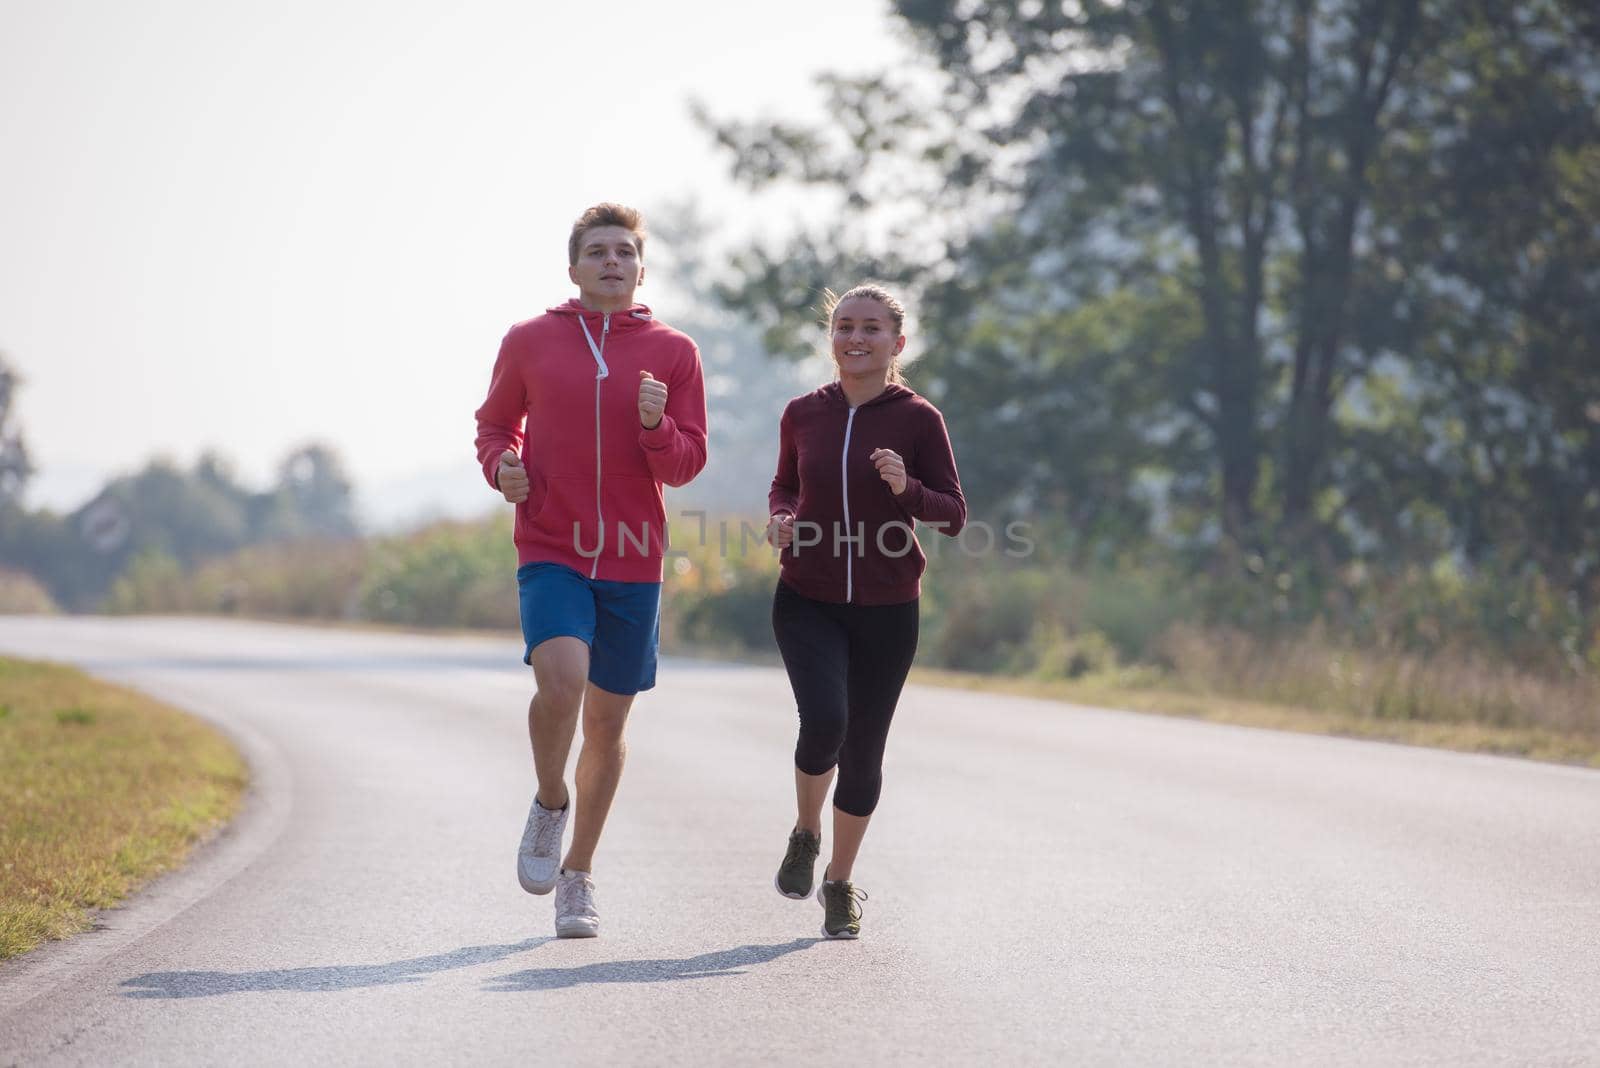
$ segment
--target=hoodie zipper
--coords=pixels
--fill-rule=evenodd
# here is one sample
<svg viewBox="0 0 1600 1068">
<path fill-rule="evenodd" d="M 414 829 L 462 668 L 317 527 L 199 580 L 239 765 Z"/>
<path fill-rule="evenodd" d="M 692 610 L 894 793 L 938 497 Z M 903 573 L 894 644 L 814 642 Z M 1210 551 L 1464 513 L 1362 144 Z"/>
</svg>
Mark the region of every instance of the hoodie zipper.
<svg viewBox="0 0 1600 1068">
<path fill-rule="evenodd" d="M 595 384 L 596 509 L 598 532 L 596 551 L 589 578 L 593 581 L 597 577 L 598 565 L 604 548 L 604 520 L 602 508 L 601 413 L 601 384 L 610 374 L 603 355 L 605 344 L 608 339 L 611 313 L 603 313 L 602 336 L 597 345 L 582 315 L 577 316 L 597 365 Z"/>
<path fill-rule="evenodd" d="M 841 477 L 846 546 L 854 545 L 848 540 L 852 529 L 851 525 L 848 486 L 848 453 L 856 408 L 851 407 L 848 412 L 841 458 Z M 846 556 L 847 574 L 846 603 L 853 602 L 853 563 L 852 554 L 847 547 Z"/>
</svg>

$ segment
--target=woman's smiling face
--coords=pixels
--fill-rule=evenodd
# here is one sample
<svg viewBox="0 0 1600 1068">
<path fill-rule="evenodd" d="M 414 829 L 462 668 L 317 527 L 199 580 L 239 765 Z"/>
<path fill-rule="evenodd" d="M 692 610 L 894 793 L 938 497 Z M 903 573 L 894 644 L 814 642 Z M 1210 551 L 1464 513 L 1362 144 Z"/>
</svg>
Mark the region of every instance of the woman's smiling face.
<svg viewBox="0 0 1600 1068">
<path fill-rule="evenodd" d="M 857 376 L 887 375 L 891 363 L 904 347 L 905 337 L 898 333 L 894 316 L 882 302 L 868 297 L 854 297 L 841 301 L 834 310 L 831 327 L 832 355 L 842 375 Z"/>
</svg>

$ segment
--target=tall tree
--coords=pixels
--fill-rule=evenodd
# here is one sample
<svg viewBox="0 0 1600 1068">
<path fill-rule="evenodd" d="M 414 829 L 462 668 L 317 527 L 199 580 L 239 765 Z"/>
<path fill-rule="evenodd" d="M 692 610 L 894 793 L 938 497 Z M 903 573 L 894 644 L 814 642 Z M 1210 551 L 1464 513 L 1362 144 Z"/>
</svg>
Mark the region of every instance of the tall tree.
<svg viewBox="0 0 1600 1068">
<path fill-rule="evenodd" d="M 10 364 L 4 353 L 0 353 L 0 510 L 13 509 L 19 506 L 28 481 L 33 473 L 33 468 L 15 416 L 15 402 L 21 378 Z"/>
<path fill-rule="evenodd" d="M 871 203 L 872 175 L 943 174 L 945 185 L 918 205 L 934 216 L 958 200 L 968 208 L 948 252 L 900 274 L 922 284 L 937 342 L 930 386 L 972 390 L 1000 375 L 1014 405 L 1049 427 L 1049 416 L 1088 420 L 1096 410 L 1145 424 L 1109 446 L 1037 430 L 1070 485 L 1088 461 L 1149 469 L 1167 482 L 1166 504 L 1204 503 L 1223 544 L 1329 559 L 1381 549 L 1390 535 L 1430 552 L 1468 548 L 1487 500 L 1502 520 L 1532 500 L 1520 491 L 1542 479 L 1567 491 L 1594 489 L 1591 433 L 1573 398 L 1557 394 L 1589 381 L 1597 350 L 1587 310 L 1599 305 L 1591 253 L 1597 219 L 1587 178 L 1599 140 L 1600 69 L 1584 6 L 1566 0 L 1542 0 L 1511 9 L 1484 0 L 1082 0 L 1079 4 L 901 0 L 895 10 L 939 79 L 937 108 L 911 107 L 883 78 L 828 85 L 838 123 L 817 131 L 709 121 L 752 184 L 786 178 L 838 187 L 857 214 Z M 1514 486 L 1480 485 L 1472 496 L 1446 492 L 1439 441 L 1460 425 L 1484 434 L 1521 422 L 1542 444 Z M 834 265 L 768 251 L 725 291 L 781 320 L 779 264 L 834 266 L 863 245 L 840 244 Z M 1062 330 L 1062 313 L 1137 308 L 1134 332 Z M 1445 514 L 1445 537 L 1394 527 L 1395 516 Z M 1107 393 L 1107 369 L 1131 362 L 1146 388 Z M 928 148 L 928 113 L 948 114 L 953 131 L 939 150 Z M 1013 339 L 979 367 L 961 354 L 1002 333 Z M 1395 512 L 1393 481 L 1404 467 L 1410 498 Z M 1204 447 L 1205 473 L 1182 454 Z M 1004 438 L 985 438 L 984 454 L 1004 449 Z"/>
<path fill-rule="evenodd" d="M 353 507 L 352 486 L 339 456 L 330 446 L 310 442 L 291 451 L 280 464 L 276 492 L 262 499 L 256 516 L 257 536 L 267 540 L 279 540 L 297 537 L 353 537 L 357 532 Z"/>
</svg>

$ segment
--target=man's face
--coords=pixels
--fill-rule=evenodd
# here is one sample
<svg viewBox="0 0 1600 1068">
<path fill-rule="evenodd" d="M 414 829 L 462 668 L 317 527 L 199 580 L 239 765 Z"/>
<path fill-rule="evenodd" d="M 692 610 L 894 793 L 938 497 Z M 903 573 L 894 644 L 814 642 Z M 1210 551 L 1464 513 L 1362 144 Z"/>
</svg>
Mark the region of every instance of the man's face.
<svg viewBox="0 0 1600 1068">
<path fill-rule="evenodd" d="M 569 267 L 569 277 L 579 288 L 580 298 L 585 305 L 610 310 L 621 310 L 632 305 L 634 291 L 643 279 L 644 271 L 636 237 L 630 230 L 619 226 L 599 226 L 585 231 L 580 238 L 577 263 Z"/>
</svg>

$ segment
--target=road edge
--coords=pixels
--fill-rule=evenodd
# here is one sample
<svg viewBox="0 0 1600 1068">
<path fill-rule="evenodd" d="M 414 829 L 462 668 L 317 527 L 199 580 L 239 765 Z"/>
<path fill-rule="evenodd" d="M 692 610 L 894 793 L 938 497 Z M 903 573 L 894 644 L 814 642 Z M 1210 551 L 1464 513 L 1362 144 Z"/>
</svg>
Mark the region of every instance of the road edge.
<svg viewBox="0 0 1600 1068">
<path fill-rule="evenodd" d="M 101 679 L 137 689 L 200 719 L 223 733 L 238 749 L 251 775 L 234 818 L 208 839 L 196 844 L 183 866 L 157 876 L 115 907 L 93 911 L 90 928 L 59 940 L 48 941 L 27 952 L 0 963 L 0 1031 L 29 1004 L 96 970 L 104 961 L 156 931 L 246 871 L 279 837 L 287 825 L 292 805 L 292 776 L 282 756 L 267 739 L 249 727 L 224 721 L 168 687 L 159 695 L 122 679 Z"/>
</svg>

